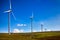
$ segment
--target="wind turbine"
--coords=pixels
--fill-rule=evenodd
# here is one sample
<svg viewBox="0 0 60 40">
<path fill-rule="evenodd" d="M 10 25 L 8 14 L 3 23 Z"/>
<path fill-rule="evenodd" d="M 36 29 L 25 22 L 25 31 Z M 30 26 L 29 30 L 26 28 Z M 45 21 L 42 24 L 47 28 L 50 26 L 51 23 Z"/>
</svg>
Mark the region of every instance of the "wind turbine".
<svg viewBox="0 0 60 40">
<path fill-rule="evenodd" d="M 43 32 L 43 23 L 41 23 L 41 32 Z"/>
<path fill-rule="evenodd" d="M 30 17 L 31 23 L 31 32 L 33 32 L 33 13 L 32 11 L 32 16 Z"/>
<path fill-rule="evenodd" d="M 15 20 L 16 20 L 16 19 L 12 11 L 12 9 L 11 0 L 9 0 L 9 5 L 10 5 L 8 10 L 6 11 L 4 11 L 4 13 L 8 13 L 8 32 L 10 36 L 10 14 L 12 14 Z"/>
<path fill-rule="evenodd" d="M 30 17 L 31 23 L 31 40 L 32 40 L 33 33 L 32 35 L 33 29 L 33 13 L 32 11 L 32 16 Z"/>
</svg>

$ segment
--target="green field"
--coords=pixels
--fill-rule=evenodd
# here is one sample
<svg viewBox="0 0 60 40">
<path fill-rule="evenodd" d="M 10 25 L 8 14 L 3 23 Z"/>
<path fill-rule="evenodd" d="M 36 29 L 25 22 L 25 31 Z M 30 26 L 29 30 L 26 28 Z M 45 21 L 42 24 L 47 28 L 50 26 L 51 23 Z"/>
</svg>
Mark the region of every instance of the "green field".
<svg viewBox="0 0 60 40">
<path fill-rule="evenodd" d="M 11 33 L 11 35 L 10 35 L 7 33 L 0 33 L 0 40 L 60 40 L 60 31 L 53 31 L 55 32 L 52 31 L 50 32 L 40 32 L 28 33 Z"/>
</svg>

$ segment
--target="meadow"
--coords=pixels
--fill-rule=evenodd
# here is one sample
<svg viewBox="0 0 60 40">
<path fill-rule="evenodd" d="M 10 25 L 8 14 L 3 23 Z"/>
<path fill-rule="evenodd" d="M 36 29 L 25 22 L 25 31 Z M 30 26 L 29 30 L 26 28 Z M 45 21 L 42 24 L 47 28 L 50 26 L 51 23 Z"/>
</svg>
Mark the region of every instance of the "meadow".
<svg viewBox="0 0 60 40">
<path fill-rule="evenodd" d="M 60 31 L 52 31 L 48 32 L 39 32 L 27 33 L 11 33 L 10 35 L 7 33 L 0 33 L 0 40 L 60 40 Z"/>
</svg>

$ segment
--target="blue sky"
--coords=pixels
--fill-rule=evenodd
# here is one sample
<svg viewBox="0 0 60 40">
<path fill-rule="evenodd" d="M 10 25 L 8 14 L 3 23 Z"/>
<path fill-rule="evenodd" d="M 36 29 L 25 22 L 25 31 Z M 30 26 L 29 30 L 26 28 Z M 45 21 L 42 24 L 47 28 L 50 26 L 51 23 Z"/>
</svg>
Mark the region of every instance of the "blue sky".
<svg viewBox="0 0 60 40">
<path fill-rule="evenodd" d="M 44 30 L 46 28 L 48 30 L 60 30 L 60 0 L 12 0 L 12 11 L 14 14 L 16 18 L 16 21 L 12 15 L 11 13 L 10 16 L 10 24 L 11 32 L 12 32 L 17 29 L 18 30 L 20 31 L 21 30 L 25 31 L 23 32 L 30 31 L 30 16 L 32 15 L 32 11 L 34 15 L 33 26 L 33 30 L 36 31 L 40 31 L 41 27 L 40 24 L 43 23 L 44 25 Z M 0 0 L 0 32 L 8 32 L 8 13 L 2 13 L 5 11 L 9 9 L 9 0 Z M 18 24 L 24 24 L 21 26 L 22 25 L 18 26 Z M 22 26 L 25 24 L 26 24 L 26 26 Z"/>
</svg>

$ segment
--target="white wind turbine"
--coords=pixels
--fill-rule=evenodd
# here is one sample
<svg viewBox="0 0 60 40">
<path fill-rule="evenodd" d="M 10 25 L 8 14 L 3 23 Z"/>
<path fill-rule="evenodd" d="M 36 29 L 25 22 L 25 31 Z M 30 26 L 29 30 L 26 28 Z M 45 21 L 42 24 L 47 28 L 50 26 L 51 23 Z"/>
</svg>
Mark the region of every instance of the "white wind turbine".
<svg viewBox="0 0 60 40">
<path fill-rule="evenodd" d="M 30 17 L 31 23 L 31 32 L 33 32 L 33 13 L 32 11 L 32 16 Z"/>
<path fill-rule="evenodd" d="M 43 32 L 43 29 L 44 23 L 41 23 L 41 32 Z"/>
<path fill-rule="evenodd" d="M 32 14 L 30 18 L 31 22 L 31 40 L 32 40 L 32 39 L 33 33 L 32 35 L 33 29 L 33 19 L 34 15 L 33 17 L 33 11 Z"/>
<path fill-rule="evenodd" d="M 11 0 L 9 0 L 9 5 L 10 5 L 8 10 L 6 11 L 4 11 L 4 13 L 8 13 L 8 32 L 10 36 L 10 14 L 12 14 L 15 20 L 16 20 L 16 19 L 12 11 L 12 9 Z"/>
</svg>

